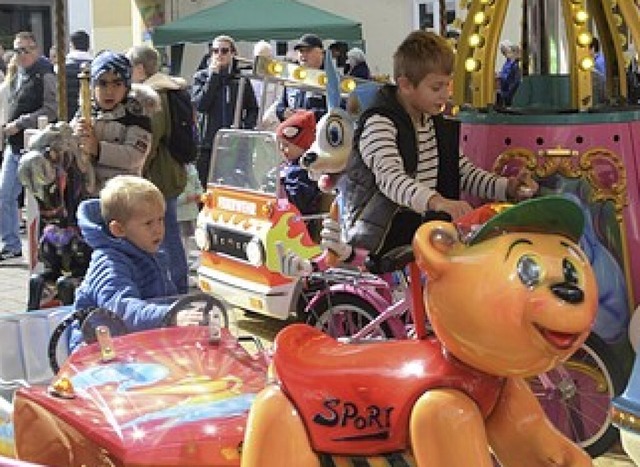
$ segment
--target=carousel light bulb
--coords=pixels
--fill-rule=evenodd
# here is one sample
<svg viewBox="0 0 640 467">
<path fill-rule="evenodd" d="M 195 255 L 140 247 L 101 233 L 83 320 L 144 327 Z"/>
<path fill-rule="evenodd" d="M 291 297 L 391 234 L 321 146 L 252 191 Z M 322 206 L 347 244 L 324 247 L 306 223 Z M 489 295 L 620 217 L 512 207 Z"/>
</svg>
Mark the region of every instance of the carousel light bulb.
<svg viewBox="0 0 640 467">
<path fill-rule="evenodd" d="M 484 37 L 477 33 L 475 33 L 470 36 L 469 35 L 468 43 L 470 47 L 480 47 L 484 45 Z"/>
<path fill-rule="evenodd" d="M 589 18 L 589 17 L 588 13 L 584 10 L 579 10 L 575 12 L 574 20 L 576 24 L 582 24 L 586 23 Z"/>
<path fill-rule="evenodd" d="M 577 38 L 577 42 L 580 46 L 585 47 L 589 46 L 592 43 L 593 37 L 590 32 L 583 32 L 578 34 Z"/>
<path fill-rule="evenodd" d="M 327 78 L 326 74 L 320 74 L 317 79 L 318 84 L 323 87 L 325 87 L 327 83 Z"/>
<path fill-rule="evenodd" d="M 480 62 L 477 60 L 473 58 L 467 58 L 465 61 L 465 70 L 468 72 L 474 72 L 479 70 L 480 68 Z"/>
<path fill-rule="evenodd" d="M 307 70 L 301 67 L 297 67 L 292 73 L 294 78 L 298 80 L 304 80 L 307 76 Z"/>
<path fill-rule="evenodd" d="M 280 75 L 284 69 L 282 63 L 281 63 L 277 61 L 272 61 L 268 64 L 267 69 L 269 73 L 270 74 L 276 76 Z"/>
<path fill-rule="evenodd" d="M 627 38 L 624 34 L 620 34 L 619 37 L 620 42 L 621 46 L 625 46 L 627 43 Z"/>
<path fill-rule="evenodd" d="M 342 92 L 348 93 L 353 91 L 356 87 L 356 82 L 352 79 L 346 79 L 342 81 L 340 85 Z"/>
<path fill-rule="evenodd" d="M 584 57 L 580 62 L 580 68 L 584 71 L 588 71 L 593 69 L 595 64 L 595 63 L 592 57 Z"/>
<path fill-rule="evenodd" d="M 479 12 L 475 14 L 473 18 L 474 24 L 478 25 L 482 25 L 485 24 L 487 18 L 484 12 Z"/>
<path fill-rule="evenodd" d="M 616 26 L 616 27 L 620 27 L 623 23 L 622 17 L 618 14 L 613 14 L 612 17 L 613 21 Z"/>
</svg>

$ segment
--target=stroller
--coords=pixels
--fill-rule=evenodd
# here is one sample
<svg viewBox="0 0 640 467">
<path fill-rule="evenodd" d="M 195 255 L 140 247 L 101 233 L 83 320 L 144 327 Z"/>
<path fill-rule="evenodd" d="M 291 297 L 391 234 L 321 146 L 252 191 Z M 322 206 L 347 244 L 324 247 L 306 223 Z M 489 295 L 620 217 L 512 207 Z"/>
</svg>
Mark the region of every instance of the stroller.
<svg viewBox="0 0 640 467">
<path fill-rule="evenodd" d="M 40 218 L 40 230 L 38 234 L 38 259 L 42 265 L 30 277 L 27 309 L 32 310 L 73 303 L 75 290 L 85 273 L 90 259 L 91 249 L 82 238 L 77 226 L 76 213 L 78 204 L 92 192 L 95 184 L 95 178 L 92 166 L 83 160 L 77 139 L 66 121 L 49 125 L 31 137 L 28 147 L 28 151 L 22 156 L 18 170 L 19 179 L 24 186 L 32 192 L 37 202 Z"/>
</svg>

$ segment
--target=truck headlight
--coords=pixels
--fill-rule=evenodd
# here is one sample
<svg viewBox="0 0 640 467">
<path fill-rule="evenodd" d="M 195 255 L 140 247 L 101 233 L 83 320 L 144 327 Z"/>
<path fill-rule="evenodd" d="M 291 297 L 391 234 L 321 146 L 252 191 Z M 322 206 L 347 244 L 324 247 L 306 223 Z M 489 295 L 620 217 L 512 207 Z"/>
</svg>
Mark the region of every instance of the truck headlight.
<svg viewBox="0 0 640 467">
<path fill-rule="evenodd" d="M 246 248 L 246 256 L 249 263 L 256 267 L 260 266 L 264 263 L 265 257 L 265 252 L 260 238 L 254 237 L 247 243 Z"/>
<path fill-rule="evenodd" d="M 211 248 L 211 239 L 206 227 L 196 227 L 194 235 L 196 244 L 199 249 L 203 251 L 209 251 Z"/>
</svg>

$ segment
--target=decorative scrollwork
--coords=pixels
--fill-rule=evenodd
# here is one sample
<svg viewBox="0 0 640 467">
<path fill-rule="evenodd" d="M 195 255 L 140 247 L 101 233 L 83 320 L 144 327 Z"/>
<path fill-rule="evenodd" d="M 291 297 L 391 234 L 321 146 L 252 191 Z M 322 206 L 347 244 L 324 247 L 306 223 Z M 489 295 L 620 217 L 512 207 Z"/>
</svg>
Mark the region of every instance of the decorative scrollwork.
<svg viewBox="0 0 640 467">
<path fill-rule="evenodd" d="M 622 210 L 627 204 L 627 176 L 624 164 L 620 156 L 604 148 L 593 148 L 581 154 L 578 151 L 566 148 L 558 147 L 550 149 L 541 150 L 536 154 L 531 150 L 523 148 L 510 149 L 500 154 L 495 161 L 493 168 L 494 172 L 503 175 L 513 175 L 522 167 L 532 171 L 537 178 L 541 179 L 557 174 L 569 178 L 584 178 L 592 188 L 592 202 L 611 201 L 615 207 L 617 220 L 622 223 Z"/>
<path fill-rule="evenodd" d="M 494 162 L 493 171 L 496 173 L 503 175 L 508 175 L 513 170 L 508 170 L 512 167 L 522 168 L 523 167 L 535 173 L 537 166 L 537 161 L 535 155 L 531 150 L 524 148 L 514 148 L 500 154 Z"/>
<path fill-rule="evenodd" d="M 622 219 L 622 210 L 627 204 L 627 198 L 626 194 L 627 186 L 627 175 L 623 162 L 619 156 L 608 150 L 603 148 L 594 148 L 582 154 L 579 161 L 580 167 L 590 185 L 593 189 L 593 201 L 612 201 L 615 207 L 617 217 L 620 222 Z"/>
</svg>

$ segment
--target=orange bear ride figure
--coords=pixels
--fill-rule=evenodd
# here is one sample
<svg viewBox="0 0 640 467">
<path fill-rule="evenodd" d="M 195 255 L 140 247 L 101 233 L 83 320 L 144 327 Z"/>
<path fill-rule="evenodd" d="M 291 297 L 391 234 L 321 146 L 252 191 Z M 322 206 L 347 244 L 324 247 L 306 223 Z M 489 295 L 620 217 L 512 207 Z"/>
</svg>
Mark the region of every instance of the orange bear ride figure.
<svg viewBox="0 0 640 467">
<path fill-rule="evenodd" d="M 427 276 L 424 300 L 427 314 L 437 338 L 342 343 L 304 324 L 289 325 L 277 336 L 273 364 L 275 379 L 258 395 L 251 408 L 243 445 L 242 467 L 278 465 L 300 467 L 342 464 L 348 458 L 368 459 L 370 465 L 410 465 L 436 467 L 464 466 L 493 467 L 491 451 L 503 467 L 592 466 L 589 456 L 552 426 L 525 380 L 558 365 L 579 348 L 588 335 L 597 310 L 597 286 L 589 262 L 577 244 L 584 224 L 583 212 L 573 202 L 558 195 L 528 200 L 514 206 L 487 205 L 453 224 L 434 220 L 419 227 L 413 243 L 417 265 Z"/>
</svg>

